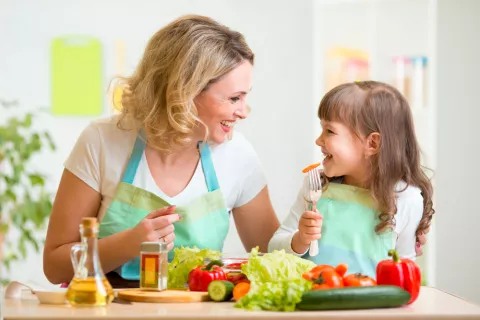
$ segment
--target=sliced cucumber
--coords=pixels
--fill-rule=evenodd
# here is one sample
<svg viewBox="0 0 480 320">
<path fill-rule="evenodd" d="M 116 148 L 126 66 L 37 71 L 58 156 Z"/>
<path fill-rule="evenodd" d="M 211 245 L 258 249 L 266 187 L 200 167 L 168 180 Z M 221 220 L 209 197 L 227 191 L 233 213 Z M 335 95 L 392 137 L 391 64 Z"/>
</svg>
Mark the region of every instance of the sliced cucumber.
<svg viewBox="0 0 480 320">
<path fill-rule="evenodd" d="M 208 292 L 209 296 L 212 300 L 220 302 L 221 301 L 229 301 L 232 299 L 233 295 L 234 284 L 228 281 L 224 280 L 213 280 L 208 286 Z"/>
</svg>

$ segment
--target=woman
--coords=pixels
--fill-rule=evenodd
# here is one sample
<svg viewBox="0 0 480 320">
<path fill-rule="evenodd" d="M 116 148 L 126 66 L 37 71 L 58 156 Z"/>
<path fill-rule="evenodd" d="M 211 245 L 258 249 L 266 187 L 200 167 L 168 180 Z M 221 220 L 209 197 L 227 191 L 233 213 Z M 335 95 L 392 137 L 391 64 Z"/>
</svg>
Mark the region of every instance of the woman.
<svg viewBox="0 0 480 320">
<path fill-rule="evenodd" d="M 99 250 L 102 267 L 113 286 L 136 286 L 139 278 L 138 258 L 141 243 L 145 241 L 166 241 L 171 259 L 173 246 L 193 246 L 221 250 L 229 229 L 230 212 L 246 251 L 256 246 L 266 253 L 269 240 L 280 225 L 270 202 L 265 177 L 258 158 L 250 144 L 238 133 L 232 135 L 236 121 L 247 117 L 246 97 L 252 86 L 252 71 L 254 56 L 241 34 L 202 16 L 184 16 L 162 28 L 151 38 L 135 73 L 124 81 L 130 89 L 129 98 L 124 101 L 120 115 L 95 121 L 83 131 L 65 164 L 49 224 L 44 252 L 44 271 L 49 281 L 55 284 L 71 281 L 73 274 L 70 256 L 70 248 L 81 239 L 77 228 L 83 217 L 97 217 L 101 223 L 99 229 Z"/>
</svg>

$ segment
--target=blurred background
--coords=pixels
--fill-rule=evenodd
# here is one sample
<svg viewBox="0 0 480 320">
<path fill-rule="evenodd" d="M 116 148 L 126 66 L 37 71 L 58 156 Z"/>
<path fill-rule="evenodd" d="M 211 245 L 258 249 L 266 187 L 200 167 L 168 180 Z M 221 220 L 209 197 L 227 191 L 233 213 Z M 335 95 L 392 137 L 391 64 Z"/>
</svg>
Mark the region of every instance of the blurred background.
<svg viewBox="0 0 480 320">
<path fill-rule="evenodd" d="M 31 281 L 48 286 L 42 267 L 42 249 L 51 203 L 63 169 L 63 163 L 81 131 L 90 121 L 115 113 L 112 102 L 116 95 L 109 88 L 110 81 L 117 75 L 129 75 L 138 63 L 148 39 L 160 28 L 181 15 L 191 13 L 206 15 L 243 33 L 256 55 L 254 85 L 249 101 L 252 111 L 251 116 L 237 127 L 251 141 L 262 161 L 267 175 L 272 200 L 279 219 L 283 220 L 295 198 L 302 180 L 301 169 L 319 159 L 321 154 L 313 142 L 320 131 L 316 110 L 320 100 L 327 90 L 339 83 L 370 79 L 387 82 L 396 86 L 410 101 L 423 154 L 423 164 L 433 171 L 436 213 L 424 255 L 419 260 L 426 283 L 480 304 L 480 279 L 476 273 L 480 268 L 480 213 L 478 201 L 480 130 L 477 124 L 479 119 L 480 35 L 480 0 L 243 0 L 166 1 L 150 0 L 127 1 L 123 0 L 83 1 L 59 0 L 0 0 L 0 210 L 1 276 L 3 280 Z M 238 253 L 244 251 L 233 225 L 224 248 L 227 253 Z"/>
</svg>

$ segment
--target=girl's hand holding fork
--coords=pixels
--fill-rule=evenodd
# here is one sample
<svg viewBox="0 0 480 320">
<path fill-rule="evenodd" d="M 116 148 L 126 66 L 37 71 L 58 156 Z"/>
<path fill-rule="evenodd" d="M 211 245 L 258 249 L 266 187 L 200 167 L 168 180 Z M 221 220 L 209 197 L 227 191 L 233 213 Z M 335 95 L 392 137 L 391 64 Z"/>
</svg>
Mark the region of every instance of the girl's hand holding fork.
<svg viewBox="0 0 480 320">
<path fill-rule="evenodd" d="M 299 254 L 305 253 L 309 247 L 312 241 L 316 241 L 321 238 L 322 219 L 322 215 L 318 212 L 310 211 L 305 211 L 302 215 L 299 221 L 298 230 L 292 238 L 291 246 L 294 251 Z"/>
</svg>

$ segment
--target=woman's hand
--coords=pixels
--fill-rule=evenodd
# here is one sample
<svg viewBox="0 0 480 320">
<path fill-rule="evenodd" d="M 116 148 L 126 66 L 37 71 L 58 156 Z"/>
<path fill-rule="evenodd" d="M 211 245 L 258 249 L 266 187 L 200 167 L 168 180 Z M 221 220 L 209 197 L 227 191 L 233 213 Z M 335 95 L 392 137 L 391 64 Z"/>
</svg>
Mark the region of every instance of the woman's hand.
<svg viewBox="0 0 480 320">
<path fill-rule="evenodd" d="M 176 206 L 169 206 L 151 212 L 133 228 L 131 230 L 130 235 L 132 242 L 140 246 L 142 242 L 149 242 L 162 241 L 166 243 L 169 251 L 173 248 L 175 236 L 173 223 L 180 220 L 180 215 L 174 213 Z"/>
</svg>

